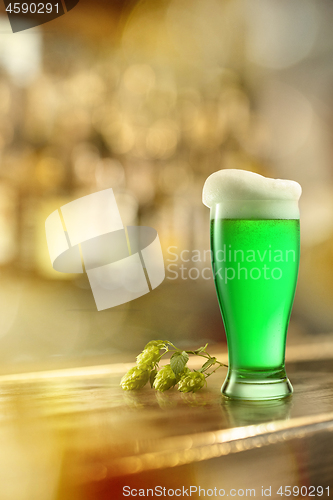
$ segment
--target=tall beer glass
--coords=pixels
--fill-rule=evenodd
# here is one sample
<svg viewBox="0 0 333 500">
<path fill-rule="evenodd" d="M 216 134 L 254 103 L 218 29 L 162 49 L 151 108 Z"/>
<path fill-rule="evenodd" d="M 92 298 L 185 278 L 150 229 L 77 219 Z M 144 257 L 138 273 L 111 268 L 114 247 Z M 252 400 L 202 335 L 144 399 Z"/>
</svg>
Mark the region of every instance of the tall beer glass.
<svg viewBox="0 0 333 500">
<path fill-rule="evenodd" d="M 267 179 L 252 172 L 225 170 L 211 175 L 205 183 L 203 200 L 211 208 L 211 233 L 212 265 L 217 295 L 225 327 L 228 345 L 229 367 L 227 377 L 222 387 L 222 394 L 231 398 L 257 400 L 282 398 L 292 394 L 292 387 L 285 372 L 285 357 L 286 337 L 296 286 L 299 262 L 300 235 L 298 201 L 302 190 L 297 182 Z"/>
</svg>

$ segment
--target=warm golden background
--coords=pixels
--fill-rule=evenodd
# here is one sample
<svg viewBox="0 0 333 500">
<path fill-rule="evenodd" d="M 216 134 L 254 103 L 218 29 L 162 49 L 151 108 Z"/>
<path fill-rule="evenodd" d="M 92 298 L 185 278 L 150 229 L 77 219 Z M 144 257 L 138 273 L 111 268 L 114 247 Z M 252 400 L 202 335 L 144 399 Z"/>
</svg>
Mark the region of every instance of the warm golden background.
<svg viewBox="0 0 333 500">
<path fill-rule="evenodd" d="M 201 203 L 202 186 L 207 176 L 221 168 L 243 168 L 270 176 L 290 178 L 302 183 L 302 253 L 301 270 L 289 336 L 294 343 L 309 336 L 333 332 L 333 152 L 332 148 L 333 46 L 333 5 L 327 1 L 297 0 L 168 0 L 158 1 L 82 0 L 69 14 L 35 29 L 12 34 L 1 4 L 0 33 L 0 358 L 2 372 L 22 370 L 32 366 L 52 367 L 62 363 L 74 364 L 139 351 L 151 338 L 167 338 L 183 347 L 225 341 L 211 273 L 205 281 L 200 274 L 210 262 L 177 262 L 184 267 L 182 279 L 167 269 L 165 282 L 151 293 L 130 303 L 98 313 L 86 277 L 53 272 L 47 250 L 44 226 L 46 217 L 63 203 L 112 186 L 125 224 L 149 225 L 158 230 L 167 267 L 173 252 L 209 249 L 209 211 Z"/>
</svg>

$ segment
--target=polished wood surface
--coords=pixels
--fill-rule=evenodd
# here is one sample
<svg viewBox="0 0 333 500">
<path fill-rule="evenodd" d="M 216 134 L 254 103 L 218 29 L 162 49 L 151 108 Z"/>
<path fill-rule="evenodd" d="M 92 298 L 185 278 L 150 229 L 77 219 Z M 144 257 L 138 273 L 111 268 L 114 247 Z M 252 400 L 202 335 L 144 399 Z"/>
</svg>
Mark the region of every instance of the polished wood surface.
<svg viewBox="0 0 333 500">
<path fill-rule="evenodd" d="M 126 392 L 119 387 L 120 378 L 130 365 L 123 363 L 1 376 L 0 421 L 0 470 L 1 474 L 0 499 L 38 499 L 74 500 L 124 498 L 123 486 L 144 490 L 160 485 L 170 488 L 200 485 L 207 488 L 254 488 L 259 498 L 262 487 L 273 488 L 271 498 L 281 498 L 276 492 L 279 486 L 320 486 L 333 488 L 333 454 L 332 447 L 333 415 L 333 362 L 328 345 L 291 346 L 287 371 L 294 387 L 294 395 L 286 400 L 266 402 L 241 402 L 226 400 L 220 394 L 220 387 L 226 373 L 222 368 L 210 380 L 207 388 L 195 394 L 181 394 L 174 390 L 159 394 L 147 387 L 140 391 Z M 193 489 L 192 498 L 200 498 Z"/>
</svg>

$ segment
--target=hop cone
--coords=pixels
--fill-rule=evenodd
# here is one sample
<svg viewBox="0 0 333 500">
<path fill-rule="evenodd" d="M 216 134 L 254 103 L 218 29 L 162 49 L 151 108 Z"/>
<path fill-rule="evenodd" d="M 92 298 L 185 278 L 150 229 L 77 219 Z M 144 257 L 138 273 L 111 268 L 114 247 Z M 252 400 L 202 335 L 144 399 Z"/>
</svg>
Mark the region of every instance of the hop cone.
<svg viewBox="0 0 333 500">
<path fill-rule="evenodd" d="M 160 354 L 160 350 L 158 347 L 154 346 L 150 346 L 146 348 L 137 356 L 137 366 L 142 367 L 147 367 L 145 366 L 153 367 L 156 362 L 158 361 Z"/>
<path fill-rule="evenodd" d="M 145 367 L 141 367 L 135 366 L 128 371 L 122 378 L 120 383 L 121 387 L 125 390 L 135 390 L 140 389 L 145 386 L 149 379 L 150 374 L 150 370 Z"/>
<path fill-rule="evenodd" d="M 205 377 L 203 373 L 199 372 L 191 372 L 182 377 L 178 384 L 178 390 L 182 392 L 195 392 L 201 389 L 205 384 Z"/>
<path fill-rule="evenodd" d="M 181 373 L 177 375 L 177 383 L 183 378 L 192 372 L 191 371 L 186 365 L 185 367 Z"/>
<path fill-rule="evenodd" d="M 171 368 L 170 364 L 168 364 L 161 368 L 158 372 L 156 376 L 154 381 L 153 386 L 157 391 L 163 392 L 175 386 L 177 382 L 177 379 L 172 369 Z"/>
</svg>

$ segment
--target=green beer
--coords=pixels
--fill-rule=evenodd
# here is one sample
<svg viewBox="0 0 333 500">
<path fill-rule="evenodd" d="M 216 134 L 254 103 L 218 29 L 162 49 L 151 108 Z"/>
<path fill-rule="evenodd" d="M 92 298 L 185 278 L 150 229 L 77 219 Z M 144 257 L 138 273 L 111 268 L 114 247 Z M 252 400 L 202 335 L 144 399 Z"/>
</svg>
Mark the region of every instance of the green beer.
<svg viewBox="0 0 333 500">
<path fill-rule="evenodd" d="M 300 233 L 298 203 L 300 190 L 293 181 L 275 181 L 249 172 L 225 170 L 212 175 L 214 185 L 208 178 L 204 190 L 204 201 L 211 209 L 211 240 L 213 272 L 218 299 L 227 336 L 229 363 L 228 375 L 222 387 L 223 394 L 232 398 L 255 400 L 281 398 L 292 394 L 292 388 L 285 371 L 285 352 L 287 332 L 297 281 L 300 247 Z"/>
<path fill-rule="evenodd" d="M 230 369 L 224 389 L 228 395 L 228 386 L 234 386 L 237 380 L 272 381 L 286 381 L 286 389 L 289 393 L 284 366 L 286 336 L 297 279 L 299 256 L 299 220 L 250 220 L 216 219 L 211 222 L 212 265 L 217 294 L 226 331 L 228 344 Z"/>
</svg>

